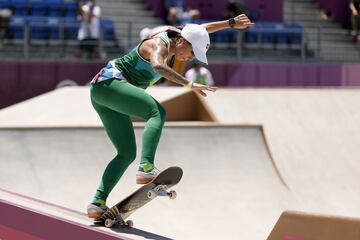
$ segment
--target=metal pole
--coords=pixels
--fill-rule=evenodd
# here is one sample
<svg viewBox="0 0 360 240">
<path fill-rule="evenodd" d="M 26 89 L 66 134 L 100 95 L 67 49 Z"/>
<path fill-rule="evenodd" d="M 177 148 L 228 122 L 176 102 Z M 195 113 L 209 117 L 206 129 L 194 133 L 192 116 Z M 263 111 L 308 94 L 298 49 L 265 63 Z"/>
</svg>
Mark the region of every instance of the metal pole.
<svg viewBox="0 0 360 240">
<path fill-rule="evenodd" d="M 130 50 L 132 47 L 132 32 L 133 24 L 132 22 L 128 22 L 128 43 L 127 50 Z"/>
<path fill-rule="evenodd" d="M 322 55 L 321 48 L 321 28 L 319 25 L 317 28 L 317 57 L 319 58 L 323 57 L 320 55 Z"/>
<path fill-rule="evenodd" d="M 295 3 L 294 5 L 295 0 L 292 0 L 291 3 L 291 23 L 295 23 Z"/>
<path fill-rule="evenodd" d="M 262 33 L 260 28 L 257 29 L 257 33 L 258 39 L 257 38 L 258 42 L 258 49 L 262 48 L 263 47 L 262 42 Z"/>
<path fill-rule="evenodd" d="M 237 36 L 237 59 L 240 59 L 242 56 L 243 40 L 243 31 L 238 31 Z"/>
<path fill-rule="evenodd" d="M 98 39 L 99 43 L 98 41 L 99 50 L 98 48 L 99 55 L 102 60 L 103 56 L 105 56 L 104 45 L 105 36 L 105 32 L 104 28 L 101 28 L 101 33 L 99 41 Z"/>
<path fill-rule="evenodd" d="M 301 32 L 301 58 L 304 63 L 306 60 L 306 48 L 305 50 L 306 43 L 306 39 L 305 32 L 303 29 Z"/>
<path fill-rule="evenodd" d="M 30 27 L 26 25 L 24 29 L 24 58 L 29 58 L 30 36 Z"/>
<path fill-rule="evenodd" d="M 60 38 L 61 48 L 60 57 L 64 57 L 65 55 L 65 29 L 64 22 L 62 21 L 60 21 L 60 26 L 59 31 L 60 31 L 59 35 L 60 33 Z"/>
</svg>

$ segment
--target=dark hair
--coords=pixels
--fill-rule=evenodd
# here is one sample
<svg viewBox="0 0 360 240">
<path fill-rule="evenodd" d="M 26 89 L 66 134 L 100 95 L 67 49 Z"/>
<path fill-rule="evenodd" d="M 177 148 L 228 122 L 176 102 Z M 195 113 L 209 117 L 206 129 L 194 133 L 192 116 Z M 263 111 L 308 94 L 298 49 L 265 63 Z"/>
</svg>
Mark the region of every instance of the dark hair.
<svg viewBox="0 0 360 240">
<path fill-rule="evenodd" d="M 180 33 L 173 31 L 167 31 L 167 34 L 169 38 L 176 38 L 180 36 Z"/>
<path fill-rule="evenodd" d="M 174 28 L 179 29 L 177 30 L 182 30 L 184 26 L 174 26 L 176 27 L 172 27 L 170 28 L 166 31 L 169 38 L 176 38 L 180 36 L 180 33 L 175 30 Z"/>
<path fill-rule="evenodd" d="M 169 26 L 165 29 L 160 30 L 162 31 L 156 32 L 151 34 L 148 38 L 151 38 L 160 33 L 165 32 L 166 32 L 169 38 L 176 38 L 180 36 L 180 33 L 183 28 L 183 26 L 175 26 L 177 27 L 171 26 Z"/>
</svg>

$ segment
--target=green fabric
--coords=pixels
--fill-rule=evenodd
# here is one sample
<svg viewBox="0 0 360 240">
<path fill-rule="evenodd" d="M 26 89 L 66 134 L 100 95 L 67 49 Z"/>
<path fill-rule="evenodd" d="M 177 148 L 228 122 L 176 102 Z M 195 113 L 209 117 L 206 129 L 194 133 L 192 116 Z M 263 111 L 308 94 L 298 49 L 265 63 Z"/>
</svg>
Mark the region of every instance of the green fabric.
<svg viewBox="0 0 360 240">
<path fill-rule="evenodd" d="M 149 172 L 153 170 L 154 168 L 154 164 L 147 162 L 142 162 L 144 163 L 140 163 L 140 165 L 138 169 L 140 171 L 145 172 Z"/>
<path fill-rule="evenodd" d="M 199 77 L 194 81 L 197 83 L 205 85 L 206 83 L 206 79 L 204 75 L 199 75 Z"/>
<path fill-rule="evenodd" d="M 92 205 L 93 204 L 100 207 L 104 207 L 106 204 L 105 200 L 102 199 L 95 196 L 92 201 Z"/>
<path fill-rule="evenodd" d="M 115 67 L 120 70 L 133 85 L 144 89 L 156 83 L 161 77 L 161 75 L 155 71 L 153 69 L 149 61 L 141 57 L 138 50 L 141 43 L 125 55 L 123 57 L 115 59 Z M 167 46 L 170 44 L 169 39 L 166 33 L 162 33 L 159 37 L 164 41 Z M 167 61 L 165 58 L 165 63 Z"/>
<path fill-rule="evenodd" d="M 145 120 L 146 122 L 142 139 L 142 153 L 140 166 L 149 165 L 153 166 L 154 162 L 155 154 L 160 138 L 166 115 L 165 109 L 152 97 L 140 88 L 136 87 L 124 80 L 114 79 L 110 79 L 105 81 L 91 85 L 91 97 L 92 105 L 99 115 L 106 132 L 118 152 L 115 157 L 109 163 L 104 172 L 99 186 L 96 193 L 95 198 L 99 199 L 106 200 L 109 194 L 130 164 L 136 159 L 136 144 L 134 131 L 130 116 L 135 116 Z"/>
</svg>

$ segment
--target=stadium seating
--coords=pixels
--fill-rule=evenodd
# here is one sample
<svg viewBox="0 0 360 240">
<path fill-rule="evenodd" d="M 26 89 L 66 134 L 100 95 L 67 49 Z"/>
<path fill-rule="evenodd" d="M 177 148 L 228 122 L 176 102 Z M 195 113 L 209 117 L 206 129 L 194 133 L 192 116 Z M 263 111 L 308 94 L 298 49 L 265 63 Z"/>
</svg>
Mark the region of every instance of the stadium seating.
<svg viewBox="0 0 360 240">
<path fill-rule="evenodd" d="M 270 44 L 275 42 L 276 37 L 277 33 L 273 31 L 276 30 L 276 27 L 274 23 L 268 22 L 263 22 L 261 28 L 258 28 L 262 30 L 262 42 L 265 44 Z"/>
<path fill-rule="evenodd" d="M 63 8 L 65 13 L 64 16 L 67 17 L 76 17 L 77 13 L 77 9 L 76 2 L 75 0 L 63 0 Z"/>
<path fill-rule="evenodd" d="M 216 43 L 231 43 L 236 41 L 236 33 L 234 30 L 230 29 L 225 29 L 227 30 L 224 30 L 210 34 L 210 36 L 211 42 Z"/>
<path fill-rule="evenodd" d="M 29 0 L 11 0 L 11 7 L 13 11 L 13 15 L 16 16 L 24 16 L 28 15 L 29 9 Z"/>
<path fill-rule="evenodd" d="M 35 16 L 46 16 L 47 14 L 47 4 L 46 0 L 29 0 L 29 2 L 30 14 L 28 15 Z"/>
<path fill-rule="evenodd" d="M 31 39 L 46 39 L 47 37 L 47 18 L 41 17 L 31 17 L 27 19 L 28 22 L 28 26 L 32 27 L 30 32 L 31 34 Z"/>
<path fill-rule="evenodd" d="M 9 39 L 23 39 L 24 35 L 25 27 L 30 27 L 30 38 L 40 40 L 38 39 L 49 40 L 61 40 L 61 36 L 62 26 L 64 29 L 64 40 L 77 40 L 77 36 L 80 23 L 76 18 L 72 17 L 65 17 L 23 16 L 14 16 L 10 18 L 9 25 Z M 113 21 L 109 19 L 100 19 L 100 25 L 104 34 L 104 41 L 116 41 L 115 30 Z"/>
<path fill-rule="evenodd" d="M 77 19 L 69 17 L 65 17 L 64 20 L 64 36 L 65 40 L 76 40 L 77 38 L 78 31 L 79 25 L 79 21 L 78 23 Z"/>
<path fill-rule="evenodd" d="M 24 37 L 24 32 L 26 24 L 26 19 L 23 17 L 15 17 L 17 16 L 10 18 L 10 20 L 8 26 L 9 28 L 8 37 L 14 39 L 23 39 Z"/>
<path fill-rule="evenodd" d="M 9 0 L 0 0 L 0 9 L 6 8 L 10 8 L 11 6 L 11 1 Z"/>
<path fill-rule="evenodd" d="M 100 24 L 102 31 L 103 29 L 104 39 L 106 41 L 114 41 L 116 39 L 115 35 L 115 31 L 114 22 L 112 20 L 106 19 L 101 19 Z"/>
<path fill-rule="evenodd" d="M 47 0 L 47 6 L 48 14 L 46 15 L 53 17 L 58 17 L 62 16 L 63 12 L 62 5 L 63 7 L 63 0 Z"/>
<path fill-rule="evenodd" d="M 303 27 L 301 25 L 297 24 L 276 23 L 272 22 L 258 22 L 251 28 L 246 30 L 246 37 L 245 39 L 247 43 L 258 43 L 260 42 L 266 44 L 301 44 L 302 42 Z"/>
<path fill-rule="evenodd" d="M 245 30 L 245 43 L 256 44 L 260 43 L 265 44 L 301 44 L 302 40 L 302 35 L 303 27 L 299 24 L 292 24 L 272 22 L 257 22 L 254 26 L 249 29 Z M 237 40 L 237 31 L 232 29 L 224 30 L 210 34 L 211 42 L 216 43 L 235 43 Z M 197 24 L 200 24 L 212 21 L 214 20 L 209 20 L 202 19 L 192 21 Z"/>
<path fill-rule="evenodd" d="M 61 19 L 57 17 L 48 17 L 47 19 L 48 35 L 48 39 L 55 40 L 60 40 L 60 31 L 61 29 L 59 27 L 61 23 Z"/>
<path fill-rule="evenodd" d="M 302 42 L 302 35 L 303 29 L 302 25 L 298 24 L 284 24 L 287 29 L 291 29 L 293 31 L 289 33 L 288 34 L 288 38 L 290 42 L 290 43 L 297 44 L 301 44 Z"/>
<path fill-rule="evenodd" d="M 11 39 L 23 39 L 26 25 L 30 28 L 30 39 L 40 39 L 60 40 L 61 36 L 61 28 L 64 27 L 64 40 L 76 40 L 79 26 L 79 23 L 77 19 L 77 5 L 76 0 L 0 0 L 0 8 L 10 8 L 14 12 L 9 22 L 9 30 L 8 37 Z M 111 41 L 115 40 L 114 22 L 107 19 L 101 19 L 101 26 L 103 29 L 105 41 Z"/>
<path fill-rule="evenodd" d="M 43 16 L 47 16 L 58 17 L 62 16 L 71 17 L 76 17 L 77 13 L 77 5 L 76 0 L 0 0 L 0 8 L 10 8 L 13 12 L 13 16 L 37 16 L 35 17 Z"/>
</svg>

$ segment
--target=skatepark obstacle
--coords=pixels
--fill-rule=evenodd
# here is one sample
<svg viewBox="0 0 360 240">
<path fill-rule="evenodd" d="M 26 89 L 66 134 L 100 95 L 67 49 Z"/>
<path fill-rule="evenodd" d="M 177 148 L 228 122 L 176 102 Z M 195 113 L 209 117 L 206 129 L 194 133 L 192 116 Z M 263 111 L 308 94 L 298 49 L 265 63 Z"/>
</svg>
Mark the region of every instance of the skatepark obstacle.
<svg viewBox="0 0 360 240">
<path fill-rule="evenodd" d="M 267 240 L 356 240 L 360 239 L 360 219 L 345 217 L 307 213 L 290 211 L 283 212 L 268 238 Z"/>
</svg>

